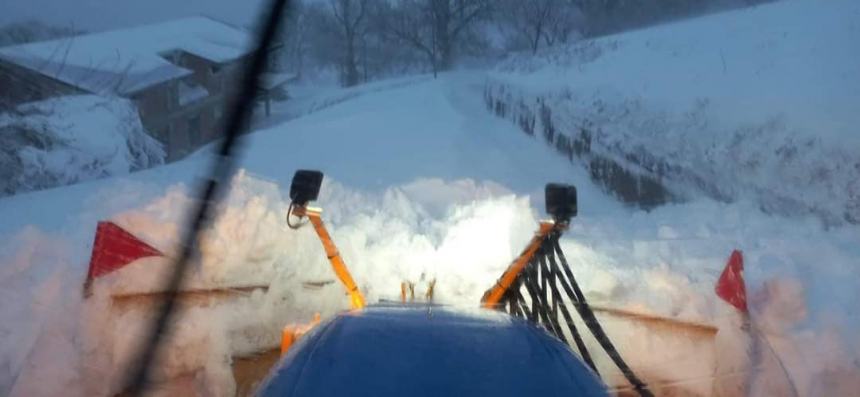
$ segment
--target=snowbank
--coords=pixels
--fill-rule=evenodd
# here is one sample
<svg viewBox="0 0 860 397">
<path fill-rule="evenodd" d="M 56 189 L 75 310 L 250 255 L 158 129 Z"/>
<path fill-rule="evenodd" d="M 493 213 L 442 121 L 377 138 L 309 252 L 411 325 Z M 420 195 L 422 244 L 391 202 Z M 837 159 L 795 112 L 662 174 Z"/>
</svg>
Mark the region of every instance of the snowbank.
<svg viewBox="0 0 860 397">
<path fill-rule="evenodd" d="M 754 317 L 784 361 L 802 395 L 820 395 L 836 387 L 853 386 L 848 375 L 856 374 L 860 345 L 850 330 L 860 329 L 860 318 L 846 310 L 860 297 L 850 279 L 859 280 L 855 263 L 858 252 L 851 244 L 858 230 L 822 231 L 811 221 L 805 223 L 764 217 L 753 207 L 705 203 L 660 209 L 655 213 L 596 220 L 585 215 L 577 221 L 562 244 L 582 286 L 594 303 L 732 327 L 736 318 L 713 294 L 713 285 L 730 250 L 744 247 Z M 539 217 L 528 200 L 494 184 L 469 181 L 420 180 L 378 192 L 361 192 L 331 181 L 324 185 L 319 204 L 346 261 L 370 301 L 398 298 L 400 282 L 436 279 L 436 299 L 445 303 L 472 308 L 529 238 Z M 276 184 L 241 172 L 233 181 L 232 193 L 202 245 L 203 258 L 194 266 L 188 288 L 224 287 L 266 283 L 270 290 L 214 307 L 185 309 L 168 346 L 171 352 L 155 375 L 168 380 L 192 371 L 199 380 L 199 390 L 227 396 L 234 386 L 229 372 L 230 356 L 275 347 L 283 324 L 308 321 L 315 311 L 327 316 L 348 306 L 340 284 L 309 290 L 302 282 L 334 279 L 319 242 L 310 227 L 292 232 L 284 224 L 287 199 Z M 105 395 L 116 393 L 123 366 L 152 312 L 111 309 L 109 294 L 158 290 L 166 261 L 159 259 L 142 260 L 96 283 L 95 295 L 83 304 L 80 299 L 81 272 L 55 270 L 34 286 L 21 278 L 69 261 L 61 239 L 32 230 L 23 232 L 6 247 L 18 261 L 4 262 L 4 269 L 19 267 L 0 281 L 4 291 L 18 294 L 13 301 L 28 305 L 4 305 L 4 329 L 17 343 L 3 346 L 16 382 L 13 395 L 50 395 L 60 391 Z M 175 249 L 179 223 L 190 200 L 185 187 L 178 185 L 136 209 L 118 214 L 111 219 L 170 255 Z M 776 387 L 786 387 L 775 361 L 758 370 L 777 379 Z M 619 340 L 622 348 L 636 351 L 637 340 Z M 736 331 L 728 345 L 744 344 L 742 333 Z M 828 252 L 827 267 L 818 266 L 820 252 Z M 683 378 L 683 370 L 662 375 L 667 379 Z M 38 382 L 49 372 L 57 382 Z M 791 243 L 803 239 L 805 246 Z"/>
<path fill-rule="evenodd" d="M 860 102 L 860 53 L 856 49 L 860 4 L 850 0 L 790 0 L 612 36 L 548 50 L 536 57 L 518 55 L 502 63 L 492 75 L 490 87 L 516 111 L 518 106 L 537 116 L 545 106 L 556 129 L 571 140 L 588 140 L 593 152 L 614 159 L 626 168 L 656 177 L 682 196 L 705 194 L 721 200 L 754 199 L 769 211 L 782 214 L 815 214 L 830 224 L 860 223 L 860 153 L 859 117 L 855 105 Z"/>
<path fill-rule="evenodd" d="M 498 275 L 522 242 L 528 239 L 535 220 L 526 198 L 518 198 L 492 183 L 486 184 L 465 180 L 449 183 L 438 180 L 420 180 L 378 193 L 361 193 L 327 181 L 320 201 L 340 249 L 370 302 L 399 296 L 400 281 L 438 279 L 436 297 L 445 302 L 474 307 L 487 283 Z M 297 232 L 287 229 L 283 219 L 288 204 L 276 184 L 240 173 L 233 181 L 233 190 L 220 216 L 202 244 L 202 259 L 193 269 L 187 288 L 205 288 L 268 284 L 268 292 L 216 307 L 185 310 L 169 345 L 172 352 L 155 375 L 168 380 L 190 371 L 201 371 L 203 389 L 225 396 L 231 389 L 230 356 L 277 347 L 282 325 L 310 319 L 316 311 L 326 316 L 347 308 L 341 285 L 334 283 L 315 291 L 304 288 L 302 282 L 335 279 L 313 229 L 305 228 Z M 11 274 L 0 279 L 4 292 L 26 292 L 13 301 L 33 304 L 3 306 L 3 330 L 19 343 L 3 345 L 3 355 L 11 372 L 2 374 L 4 389 L 16 395 L 50 395 L 61 391 L 100 395 L 115 394 L 127 359 L 152 313 L 111 308 L 110 294 L 160 290 L 167 260 L 157 258 L 142 260 L 95 283 L 94 296 L 81 302 L 81 274 L 67 274 L 59 279 L 38 280 L 36 291 L 28 291 L 33 282 L 20 281 L 43 267 L 80 268 L 67 262 L 73 251 L 56 247 L 62 262 L 48 250 L 34 257 L 27 255 L 55 242 L 53 238 L 32 230 L 19 235 L 5 249 L 12 257 L 2 261 Z M 142 204 L 138 209 L 117 214 L 113 220 L 168 254 L 175 253 L 179 226 L 190 198 L 184 186 L 174 186 L 163 196 Z M 40 300 L 53 310 L 50 317 L 27 311 Z M 60 344 L 70 355 L 66 360 L 50 362 L 49 355 Z M 54 374 L 51 384 L 39 382 L 47 373 Z M 54 297 L 43 296 L 48 285 Z M 427 196 L 426 203 L 415 200 Z"/>
<path fill-rule="evenodd" d="M 6 195 L 70 184 L 115 175 L 120 175 L 162 164 L 164 159 L 164 152 L 161 144 L 146 133 L 140 122 L 136 107 L 126 99 L 92 96 L 69 96 L 20 105 L 17 110 L 20 114 L 0 114 L 0 194 Z"/>
</svg>

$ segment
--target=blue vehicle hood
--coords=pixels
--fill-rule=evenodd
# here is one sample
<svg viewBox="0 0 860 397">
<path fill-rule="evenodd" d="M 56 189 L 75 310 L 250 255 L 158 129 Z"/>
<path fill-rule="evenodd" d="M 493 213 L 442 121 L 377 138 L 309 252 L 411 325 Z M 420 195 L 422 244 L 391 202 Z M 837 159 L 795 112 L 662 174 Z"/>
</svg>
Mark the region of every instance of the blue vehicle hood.
<svg viewBox="0 0 860 397">
<path fill-rule="evenodd" d="M 583 364 L 566 345 L 534 325 L 506 314 L 483 309 L 461 310 L 435 305 L 398 305 L 372 305 L 362 310 L 342 313 L 318 326 L 310 333 L 304 336 L 276 366 L 258 390 L 258 395 L 267 397 L 284 396 L 408 396 L 412 397 L 431 396 L 607 396 L 606 388 L 588 367 Z"/>
</svg>

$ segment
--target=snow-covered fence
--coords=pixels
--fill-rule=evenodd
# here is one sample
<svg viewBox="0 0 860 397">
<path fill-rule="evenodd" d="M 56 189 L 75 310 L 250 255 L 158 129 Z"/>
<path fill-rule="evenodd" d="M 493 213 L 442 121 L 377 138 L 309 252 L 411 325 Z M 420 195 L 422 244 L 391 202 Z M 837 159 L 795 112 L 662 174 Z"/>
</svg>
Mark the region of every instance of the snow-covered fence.
<svg viewBox="0 0 860 397">
<path fill-rule="evenodd" d="M 860 159 L 846 146 L 797 133 L 778 118 L 770 118 L 756 124 L 740 125 L 723 125 L 715 118 L 708 100 L 698 100 L 688 111 L 672 113 L 653 108 L 641 99 L 579 95 L 570 89 L 533 93 L 505 82 L 491 80 L 486 83 L 484 95 L 486 108 L 498 116 L 514 122 L 528 135 L 533 136 L 539 131 L 542 140 L 558 152 L 586 168 L 594 180 L 625 202 L 649 208 L 694 195 L 704 195 L 725 203 L 743 199 L 755 201 L 766 212 L 787 215 L 814 215 L 829 225 L 860 223 Z"/>
<path fill-rule="evenodd" d="M 633 161 L 631 166 L 630 159 L 618 159 L 611 151 L 601 152 L 592 147 L 592 125 L 566 126 L 570 129 L 562 128 L 554 114 L 553 107 L 549 102 L 550 98 L 540 96 L 528 97 L 501 83 L 488 82 L 484 91 L 484 98 L 487 109 L 496 115 L 516 123 L 525 134 L 540 139 L 536 133 L 539 131 L 543 141 L 560 154 L 566 157 L 572 162 L 580 164 L 588 169 L 593 180 L 623 201 L 647 209 L 655 207 L 678 199 L 678 195 L 674 194 L 664 185 L 660 174 Z"/>
</svg>

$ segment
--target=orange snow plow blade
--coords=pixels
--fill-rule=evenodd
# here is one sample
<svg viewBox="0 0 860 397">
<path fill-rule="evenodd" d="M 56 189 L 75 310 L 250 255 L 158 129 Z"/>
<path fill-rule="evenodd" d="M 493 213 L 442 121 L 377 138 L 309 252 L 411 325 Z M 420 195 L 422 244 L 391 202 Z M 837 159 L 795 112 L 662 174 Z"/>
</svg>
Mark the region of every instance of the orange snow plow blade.
<svg viewBox="0 0 860 397">
<path fill-rule="evenodd" d="M 236 397 L 253 396 L 257 388 L 262 381 L 281 357 L 280 349 L 275 348 L 268 350 L 252 354 L 232 357 L 232 371 L 236 384 Z"/>
<path fill-rule="evenodd" d="M 205 310 L 230 306 L 251 304 L 249 298 L 256 294 L 266 294 L 269 290 L 269 285 L 242 285 L 233 287 L 205 288 L 189 289 L 178 291 L 175 300 L 178 312 Z M 236 384 L 236 396 L 250 396 L 280 356 L 280 350 L 273 345 L 272 348 L 254 352 L 235 353 L 230 357 L 232 370 Z M 170 294 L 162 291 L 149 291 L 145 292 L 114 292 L 109 295 L 111 316 L 124 316 L 135 318 L 151 312 L 166 302 Z M 146 385 L 151 392 L 147 395 L 201 395 L 198 378 L 202 367 L 189 367 L 188 372 L 156 377 Z M 270 331 L 255 329 L 251 326 L 241 326 L 229 329 L 230 333 L 250 335 L 259 338 L 266 337 L 265 333 Z"/>
<path fill-rule="evenodd" d="M 656 396 L 713 396 L 714 376 L 717 370 L 717 362 L 715 340 L 717 328 L 712 325 L 607 307 L 591 306 L 594 312 L 613 341 L 620 354 L 627 359 L 630 366 L 642 379 Z M 595 354 L 594 361 L 605 382 L 611 390 L 621 396 L 634 396 L 638 394 L 605 354 Z M 596 340 L 589 335 L 583 335 L 590 350 L 597 353 L 600 348 Z"/>
<path fill-rule="evenodd" d="M 246 297 L 257 291 L 264 293 L 268 292 L 269 285 L 249 285 L 243 286 L 203 289 L 190 289 L 177 292 L 177 302 L 182 306 L 207 307 L 238 298 Z M 136 308 L 149 307 L 162 302 L 168 297 L 168 292 L 137 292 L 125 293 L 121 292 L 112 294 L 111 298 L 115 306 L 122 311 Z"/>
<path fill-rule="evenodd" d="M 294 344 L 303 336 L 312 329 L 320 322 L 321 318 L 319 313 L 316 313 L 313 320 L 307 324 L 289 325 L 282 330 L 282 338 L 280 348 L 281 355 L 285 355 Z"/>
</svg>

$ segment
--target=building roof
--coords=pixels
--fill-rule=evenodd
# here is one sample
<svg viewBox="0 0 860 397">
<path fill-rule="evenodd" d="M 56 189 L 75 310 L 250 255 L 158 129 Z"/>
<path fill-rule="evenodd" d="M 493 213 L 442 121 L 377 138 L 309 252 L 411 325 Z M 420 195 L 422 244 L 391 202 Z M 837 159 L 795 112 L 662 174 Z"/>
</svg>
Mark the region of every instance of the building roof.
<svg viewBox="0 0 860 397">
<path fill-rule="evenodd" d="M 89 92 L 100 94 L 126 95 L 165 81 L 188 75 L 193 72 L 169 62 L 162 55 L 177 49 L 217 63 L 232 61 L 250 52 L 252 45 L 252 37 L 248 32 L 209 18 L 198 16 L 126 29 L 95 33 L 61 39 L 0 48 L 0 59 L 37 72 Z"/>
<path fill-rule="evenodd" d="M 271 373 L 258 390 L 259 396 L 336 396 L 357 395 L 422 397 L 427 396 L 607 396 L 607 391 L 595 374 L 579 360 L 565 344 L 531 323 L 498 312 L 482 309 L 466 311 L 433 305 L 374 305 L 361 310 L 342 313 L 330 321 L 320 324 L 296 343 Z"/>
</svg>

